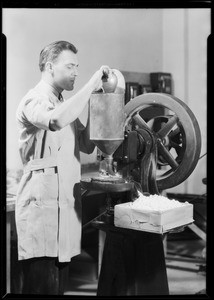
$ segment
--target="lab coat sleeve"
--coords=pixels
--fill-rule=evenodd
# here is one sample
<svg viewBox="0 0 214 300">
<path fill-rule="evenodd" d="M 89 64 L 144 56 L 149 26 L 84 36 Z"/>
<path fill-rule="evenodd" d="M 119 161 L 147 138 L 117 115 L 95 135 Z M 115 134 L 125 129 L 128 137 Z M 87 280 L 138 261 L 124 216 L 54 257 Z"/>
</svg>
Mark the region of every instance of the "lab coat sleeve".
<svg viewBox="0 0 214 300">
<path fill-rule="evenodd" d="M 95 145 L 90 139 L 90 132 L 89 125 L 88 121 L 86 127 L 82 124 L 80 120 L 77 118 L 75 122 L 76 124 L 77 131 L 79 142 L 80 151 L 87 154 L 91 154 L 94 150 L 95 149 Z"/>
<path fill-rule="evenodd" d="M 54 104 L 53 104 L 44 97 L 43 99 L 40 95 L 40 97 L 36 96 L 38 97 L 31 97 L 23 99 L 22 105 L 20 107 L 17 111 L 17 117 L 19 121 L 24 122 L 29 124 L 29 123 L 40 129 L 46 130 L 50 130 L 49 126 L 49 122 L 51 118 L 51 116 L 54 110 Z"/>
</svg>

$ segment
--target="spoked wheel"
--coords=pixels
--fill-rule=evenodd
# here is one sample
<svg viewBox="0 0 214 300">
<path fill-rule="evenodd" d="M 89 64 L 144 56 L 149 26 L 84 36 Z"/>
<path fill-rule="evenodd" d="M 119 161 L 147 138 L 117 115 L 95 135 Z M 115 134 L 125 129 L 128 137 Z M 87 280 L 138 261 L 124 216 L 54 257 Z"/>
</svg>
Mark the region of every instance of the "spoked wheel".
<svg viewBox="0 0 214 300">
<path fill-rule="evenodd" d="M 144 131 L 151 136 L 156 153 L 156 171 L 155 177 L 157 189 L 162 190 L 173 187 L 178 185 L 188 178 L 195 168 L 198 161 L 201 149 L 201 137 L 199 125 L 194 115 L 188 106 L 181 100 L 171 95 L 156 93 L 148 93 L 136 97 L 125 105 L 125 113 L 126 115 L 125 130 L 139 130 Z M 168 113 L 157 116 L 150 113 L 149 119 L 145 120 L 142 116 L 143 110 L 155 108 L 154 111 L 158 108 L 156 107 L 163 108 Z M 153 165 L 153 173 L 154 171 L 154 163 Z"/>
<path fill-rule="evenodd" d="M 167 150 L 171 155 L 172 153 L 174 158 L 177 163 L 181 163 L 182 160 L 185 152 L 184 135 L 183 128 L 179 122 L 172 127 L 172 129 L 169 133 L 169 134 L 162 138 L 163 144 Z M 159 136 L 159 132 L 165 127 L 167 123 L 173 116 L 174 115 L 168 115 L 164 116 L 157 116 L 148 120 L 147 124 L 153 133 L 157 138 L 161 138 L 161 136 Z M 161 151 L 162 149 L 158 147 L 157 152 L 158 150 L 157 163 L 158 167 L 165 166 L 167 166 L 169 162 L 168 163 L 167 157 L 165 160 L 164 155 Z"/>
</svg>

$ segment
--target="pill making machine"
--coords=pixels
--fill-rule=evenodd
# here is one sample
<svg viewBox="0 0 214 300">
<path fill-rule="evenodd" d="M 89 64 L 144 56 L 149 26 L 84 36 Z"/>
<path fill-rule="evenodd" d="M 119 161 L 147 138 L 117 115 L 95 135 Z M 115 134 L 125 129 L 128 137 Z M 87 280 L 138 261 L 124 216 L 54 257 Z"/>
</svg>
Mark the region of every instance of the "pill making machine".
<svg viewBox="0 0 214 300">
<path fill-rule="evenodd" d="M 124 105 L 124 93 L 93 93 L 90 100 L 90 137 L 97 147 L 100 154 L 98 158 L 100 166 L 97 176 L 83 179 L 81 183 L 83 191 L 99 190 L 106 193 L 106 211 L 92 222 L 96 228 L 106 232 L 106 236 L 101 268 L 99 276 L 97 295 L 105 296 L 136 295 L 160 295 L 169 294 L 163 243 L 163 236 L 159 234 L 119 228 L 114 227 L 113 218 L 115 204 L 132 200 L 136 197 L 138 191 L 147 194 L 161 194 L 167 189 L 177 186 L 188 178 L 195 168 L 199 158 L 201 147 L 201 137 L 199 125 L 192 111 L 183 101 L 169 94 L 159 93 L 148 93 L 137 96 Z M 162 107 L 163 115 L 157 115 L 156 111 L 158 107 Z M 177 228 L 178 232 L 183 228 Z M 149 109 L 149 118 L 147 113 Z"/>
</svg>

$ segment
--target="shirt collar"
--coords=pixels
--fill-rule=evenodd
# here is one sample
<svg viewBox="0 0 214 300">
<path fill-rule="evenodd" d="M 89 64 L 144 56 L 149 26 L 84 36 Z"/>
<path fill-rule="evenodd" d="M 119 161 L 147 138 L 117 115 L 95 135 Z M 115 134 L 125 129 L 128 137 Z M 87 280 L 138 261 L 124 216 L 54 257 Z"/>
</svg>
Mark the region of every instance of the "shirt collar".
<svg viewBox="0 0 214 300">
<path fill-rule="evenodd" d="M 37 86 L 38 87 L 44 92 L 48 94 L 51 97 L 55 96 L 56 97 L 58 101 L 63 102 L 61 93 L 58 92 L 56 88 L 53 87 L 53 86 L 46 82 L 42 79 L 41 79 Z"/>
</svg>

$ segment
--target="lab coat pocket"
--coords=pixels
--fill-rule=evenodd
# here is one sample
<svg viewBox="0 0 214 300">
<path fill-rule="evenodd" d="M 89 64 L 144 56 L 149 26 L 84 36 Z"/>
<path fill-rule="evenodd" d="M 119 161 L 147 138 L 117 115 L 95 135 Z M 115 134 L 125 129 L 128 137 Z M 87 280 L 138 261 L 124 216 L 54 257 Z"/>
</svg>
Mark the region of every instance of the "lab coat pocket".
<svg viewBox="0 0 214 300">
<path fill-rule="evenodd" d="M 50 174 L 39 173 L 37 180 L 37 185 L 32 188 L 37 191 L 40 199 L 32 203 L 30 211 L 30 217 L 28 221 L 28 226 L 31 233 L 33 237 L 33 248 L 34 256 L 57 256 L 57 246 L 58 224 L 58 174 Z"/>
<path fill-rule="evenodd" d="M 45 254 L 47 256 L 57 256 L 57 248 L 58 226 L 58 174 L 41 174 L 40 188 L 42 208 L 43 214 L 43 224 L 44 234 Z"/>
<path fill-rule="evenodd" d="M 57 205 L 58 197 L 58 174 L 41 174 L 40 187 L 40 189 L 41 203 L 46 206 L 55 206 Z"/>
</svg>

